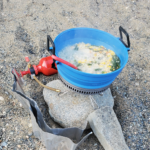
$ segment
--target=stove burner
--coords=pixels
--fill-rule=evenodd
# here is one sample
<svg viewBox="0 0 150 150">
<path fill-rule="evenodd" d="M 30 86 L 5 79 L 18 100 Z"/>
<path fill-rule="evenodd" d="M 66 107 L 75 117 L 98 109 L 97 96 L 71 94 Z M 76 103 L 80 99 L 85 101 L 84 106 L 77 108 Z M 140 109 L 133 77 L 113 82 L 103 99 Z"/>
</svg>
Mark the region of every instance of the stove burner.
<svg viewBox="0 0 150 150">
<path fill-rule="evenodd" d="M 58 72 L 58 77 L 62 82 L 62 83 L 70 89 L 76 92 L 83 94 L 91 95 L 94 94 L 98 94 L 105 91 L 106 90 L 110 87 L 110 85 L 102 88 L 94 89 L 87 89 L 78 87 L 71 84 L 63 78 L 62 78 L 60 74 Z"/>
</svg>

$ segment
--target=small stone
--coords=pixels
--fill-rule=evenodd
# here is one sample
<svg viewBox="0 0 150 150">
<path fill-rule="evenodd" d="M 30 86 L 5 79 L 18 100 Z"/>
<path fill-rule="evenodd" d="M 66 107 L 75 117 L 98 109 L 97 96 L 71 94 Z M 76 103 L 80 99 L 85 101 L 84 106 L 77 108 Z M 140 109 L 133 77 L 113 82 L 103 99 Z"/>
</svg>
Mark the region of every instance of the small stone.
<svg viewBox="0 0 150 150">
<path fill-rule="evenodd" d="M 13 135 L 13 132 L 10 132 L 11 135 Z"/>
<path fill-rule="evenodd" d="M 2 142 L 0 145 L 2 147 L 7 147 L 7 143 L 6 142 Z"/>
<path fill-rule="evenodd" d="M 0 101 L 4 101 L 4 99 L 1 95 L 0 97 Z"/>
<path fill-rule="evenodd" d="M 8 95 L 8 92 L 6 90 L 5 93 L 6 94 Z"/>
<path fill-rule="evenodd" d="M 32 132 L 30 132 L 29 131 L 28 136 L 32 136 Z"/>
<path fill-rule="evenodd" d="M 20 104 L 19 104 L 21 108 L 22 106 L 21 102 Z"/>
<path fill-rule="evenodd" d="M 134 84 L 137 86 L 139 86 L 139 83 L 137 82 Z"/>
<path fill-rule="evenodd" d="M 28 126 L 31 127 L 32 127 L 32 124 L 30 122 Z"/>
<path fill-rule="evenodd" d="M 9 95 L 9 99 L 12 99 L 12 95 Z"/>
<path fill-rule="evenodd" d="M 46 56 L 46 54 L 43 54 L 42 58 L 45 58 Z"/>
<path fill-rule="evenodd" d="M 97 146 L 97 143 L 95 143 L 94 146 Z"/>
<path fill-rule="evenodd" d="M 150 132 L 150 124 L 146 126 L 148 127 L 147 128 L 148 132 Z"/>
<path fill-rule="evenodd" d="M 30 136 L 26 136 L 27 140 L 29 137 Z"/>
<path fill-rule="evenodd" d="M 21 145 L 17 145 L 18 148 L 21 148 Z"/>
</svg>

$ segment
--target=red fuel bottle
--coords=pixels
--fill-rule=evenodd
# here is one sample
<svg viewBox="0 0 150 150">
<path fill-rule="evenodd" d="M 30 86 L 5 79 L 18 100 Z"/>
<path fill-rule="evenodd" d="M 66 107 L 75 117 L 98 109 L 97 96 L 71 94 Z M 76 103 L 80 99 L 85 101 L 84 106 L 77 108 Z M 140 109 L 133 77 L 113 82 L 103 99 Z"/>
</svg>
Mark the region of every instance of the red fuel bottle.
<svg viewBox="0 0 150 150">
<path fill-rule="evenodd" d="M 27 74 L 31 74 L 29 75 L 33 74 L 38 75 L 38 73 L 42 73 L 47 76 L 54 74 L 55 74 L 59 71 L 57 71 L 57 67 L 55 61 L 57 61 L 65 64 L 75 69 L 79 69 L 77 67 L 70 63 L 54 55 L 53 55 L 46 57 L 42 58 L 37 66 L 35 65 L 34 64 L 31 68 L 31 65 L 29 63 L 29 58 L 26 57 L 26 61 L 27 61 L 30 67 L 29 68 L 27 71 L 20 71 L 22 76 L 26 75 Z"/>
<path fill-rule="evenodd" d="M 58 73 L 57 72 L 56 64 L 55 63 L 52 57 L 50 56 L 42 58 L 37 66 L 35 65 L 34 65 L 26 71 L 21 71 L 21 75 L 23 76 L 27 74 L 33 74 L 38 75 L 36 74 L 42 73 L 47 76 L 54 74 Z"/>
</svg>

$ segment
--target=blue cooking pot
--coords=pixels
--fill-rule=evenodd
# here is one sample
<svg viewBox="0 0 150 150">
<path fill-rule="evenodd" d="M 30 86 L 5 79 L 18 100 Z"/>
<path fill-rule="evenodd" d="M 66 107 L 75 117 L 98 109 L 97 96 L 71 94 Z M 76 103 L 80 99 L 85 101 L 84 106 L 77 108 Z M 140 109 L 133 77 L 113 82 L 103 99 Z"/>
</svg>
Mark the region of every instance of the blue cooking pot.
<svg viewBox="0 0 150 150">
<path fill-rule="evenodd" d="M 58 72 L 62 79 L 64 80 L 71 85 L 75 87 L 78 87 L 84 89 L 103 89 L 110 86 L 110 85 L 115 79 L 119 74 L 125 66 L 128 60 L 128 53 L 130 45 L 130 42 L 128 33 L 121 27 L 119 27 L 120 34 L 120 38 L 117 38 L 110 34 L 106 32 L 96 29 L 79 27 L 81 28 L 74 28 L 66 30 L 61 33 L 55 38 L 54 43 L 53 42 L 49 35 L 47 41 L 47 47 L 50 52 L 58 57 L 59 57 L 59 52 L 67 46 L 72 45 L 83 42 L 86 43 L 90 43 L 91 45 L 104 46 L 105 48 L 113 50 L 120 59 L 121 61 L 121 67 L 117 70 L 110 73 L 104 74 L 93 74 L 82 72 L 78 70 L 76 70 L 62 63 L 56 61 L 57 65 Z M 126 35 L 127 39 L 127 44 L 124 43 L 123 40 L 122 32 Z M 53 44 L 50 48 L 49 43 Z"/>
</svg>

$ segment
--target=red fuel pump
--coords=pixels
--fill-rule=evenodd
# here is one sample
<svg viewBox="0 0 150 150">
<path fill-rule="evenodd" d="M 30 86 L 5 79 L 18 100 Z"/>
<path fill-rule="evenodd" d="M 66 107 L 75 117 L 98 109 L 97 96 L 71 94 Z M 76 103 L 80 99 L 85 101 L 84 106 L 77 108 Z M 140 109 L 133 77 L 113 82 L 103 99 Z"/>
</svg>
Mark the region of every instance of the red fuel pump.
<svg viewBox="0 0 150 150">
<path fill-rule="evenodd" d="M 28 68 L 30 68 L 26 71 L 20 71 L 22 77 L 27 74 L 30 74 L 32 79 L 35 79 L 41 86 L 50 90 L 52 90 L 56 92 L 62 92 L 58 89 L 54 89 L 56 88 L 49 87 L 41 83 L 35 76 L 36 75 L 38 75 L 38 73 L 42 73 L 47 76 L 54 74 L 58 73 L 57 72 L 57 66 L 55 62 L 55 61 L 59 61 L 58 63 L 60 62 L 65 64 L 75 69 L 79 69 L 77 67 L 70 63 L 60 58 L 55 56 L 56 55 L 52 55 L 47 57 L 42 58 L 37 66 L 35 65 L 30 66 L 32 65 L 29 62 L 30 61 L 28 57 L 25 57 L 26 61 L 27 62 L 28 62 Z"/>
<path fill-rule="evenodd" d="M 34 65 L 26 71 L 21 71 L 21 75 L 23 76 L 27 74 L 33 74 L 37 75 L 39 73 L 43 73 L 43 74 L 48 76 L 49 75 L 56 74 L 57 72 L 56 63 L 55 65 L 54 61 L 51 56 L 46 57 L 42 58 L 37 66 L 35 65 Z"/>
<path fill-rule="evenodd" d="M 55 56 L 56 55 L 52 55 L 47 57 L 42 58 L 37 66 L 35 65 L 34 65 L 31 67 L 31 65 L 27 65 L 30 66 L 30 68 L 26 71 L 21 71 L 21 75 L 23 76 L 27 74 L 31 74 L 29 75 L 33 74 L 38 75 L 38 73 L 42 73 L 47 76 L 54 74 L 58 73 L 57 72 L 57 66 L 54 60 L 58 61 L 67 65 L 75 69 L 79 69 L 77 67 L 70 63 L 60 58 Z M 27 58 L 26 56 L 26 61 L 29 62 L 28 56 Z"/>
</svg>

